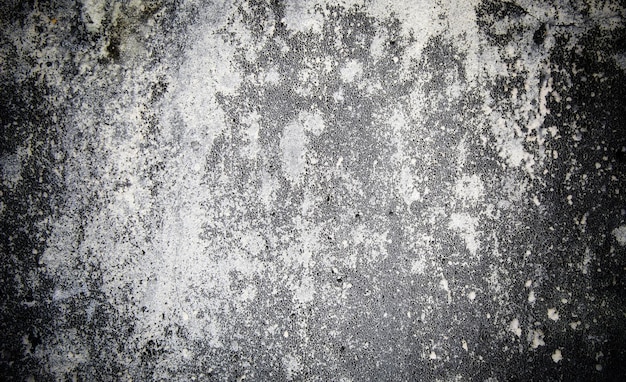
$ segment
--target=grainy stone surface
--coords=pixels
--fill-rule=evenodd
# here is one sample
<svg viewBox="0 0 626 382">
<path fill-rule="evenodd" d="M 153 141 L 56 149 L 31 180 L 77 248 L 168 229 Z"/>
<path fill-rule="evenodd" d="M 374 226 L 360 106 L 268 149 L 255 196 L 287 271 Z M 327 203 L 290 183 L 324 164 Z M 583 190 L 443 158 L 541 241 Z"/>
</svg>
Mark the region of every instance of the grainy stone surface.
<svg viewBox="0 0 626 382">
<path fill-rule="evenodd" d="M 495 0 L 417 1 L 141 1 L 85 0 L 74 2 L 8 1 L 0 11 L 1 239 L 0 372 L 5 381 L 242 381 L 304 380 L 309 381 L 405 381 L 620 380 L 625 375 L 626 159 L 626 9 L 616 1 L 499 1 Z"/>
</svg>

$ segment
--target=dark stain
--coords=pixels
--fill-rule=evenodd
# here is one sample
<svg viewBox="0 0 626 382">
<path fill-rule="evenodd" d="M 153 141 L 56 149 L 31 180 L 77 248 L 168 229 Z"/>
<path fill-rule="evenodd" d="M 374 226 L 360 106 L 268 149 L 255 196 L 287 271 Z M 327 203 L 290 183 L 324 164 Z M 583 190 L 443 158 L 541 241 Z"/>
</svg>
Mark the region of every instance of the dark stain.
<svg viewBox="0 0 626 382">
<path fill-rule="evenodd" d="M 152 361 L 162 354 L 163 354 L 163 350 L 160 343 L 151 339 L 147 342 L 142 351 L 141 355 L 142 361 Z"/>
<path fill-rule="evenodd" d="M 151 101 L 153 102 L 156 101 L 162 97 L 167 91 L 168 87 L 168 83 L 164 80 L 159 80 L 159 81 L 153 84 L 152 87 Z"/>
<path fill-rule="evenodd" d="M 119 60 L 121 51 L 120 50 L 120 46 L 121 42 L 119 38 L 117 37 L 112 37 L 109 42 L 109 43 L 106 48 L 107 53 L 108 57 L 114 61 L 115 61 Z"/>
<path fill-rule="evenodd" d="M 547 35 L 547 28 L 545 23 L 542 23 L 540 27 L 535 31 L 533 36 L 533 40 L 535 44 L 540 45 L 544 42 Z"/>
<path fill-rule="evenodd" d="M 144 8 L 143 6 L 141 17 L 142 21 L 144 21 L 152 17 L 163 8 L 163 4 L 162 1 L 145 1 L 143 2 Z"/>
</svg>

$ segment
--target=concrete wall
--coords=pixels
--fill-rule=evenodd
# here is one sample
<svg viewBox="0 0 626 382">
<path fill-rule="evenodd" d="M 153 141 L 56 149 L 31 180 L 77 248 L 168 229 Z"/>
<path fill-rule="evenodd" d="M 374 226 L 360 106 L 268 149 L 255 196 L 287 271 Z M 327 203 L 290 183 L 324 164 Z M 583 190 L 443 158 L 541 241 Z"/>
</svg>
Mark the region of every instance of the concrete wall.
<svg viewBox="0 0 626 382">
<path fill-rule="evenodd" d="M 356 1 L 140 1 L 87 0 L 75 2 L 10 2 L 0 11 L 1 237 L 0 373 L 6 381 L 242 381 L 415 381 L 618 380 L 625 372 L 626 162 L 625 112 L 626 10 L 618 1 Z"/>
</svg>

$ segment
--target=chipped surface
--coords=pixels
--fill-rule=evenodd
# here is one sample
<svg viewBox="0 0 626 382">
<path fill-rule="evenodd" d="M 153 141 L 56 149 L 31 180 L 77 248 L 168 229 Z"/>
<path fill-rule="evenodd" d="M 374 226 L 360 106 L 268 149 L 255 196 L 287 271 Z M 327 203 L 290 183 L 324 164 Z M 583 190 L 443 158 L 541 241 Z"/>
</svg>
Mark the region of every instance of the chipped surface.
<svg viewBox="0 0 626 382">
<path fill-rule="evenodd" d="M 153 380 L 157 381 L 304 380 L 609 380 L 625 374 L 624 271 L 626 267 L 626 151 L 624 106 L 626 11 L 617 1 L 587 2 L 473 1 L 244 1 L 197 2 L 84 0 L 73 4 L 11 1 L 0 13 L 1 112 L 0 209 L 2 220 L 2 325 L 0 373 L 7 380 Z"/>
</svg>

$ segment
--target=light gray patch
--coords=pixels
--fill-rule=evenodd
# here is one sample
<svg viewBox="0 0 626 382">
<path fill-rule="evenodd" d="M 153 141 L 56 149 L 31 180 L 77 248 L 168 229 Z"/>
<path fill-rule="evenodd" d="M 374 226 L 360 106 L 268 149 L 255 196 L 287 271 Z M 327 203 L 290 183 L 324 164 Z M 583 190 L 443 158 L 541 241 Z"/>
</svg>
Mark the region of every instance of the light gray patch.
<svg viewBox="0 0 626 382">
<path fill-rule="evenodd" d="M 2 175 L 3 183 L 7 186 L 11 188 L 15 187 L 19 182 L 22 178 L 21 176 L 22 168 L 22 164 L 18 154 L 10 154 L 6 155 L 0 159 L 0 166 L 2 169 Z"/>
</svg>

